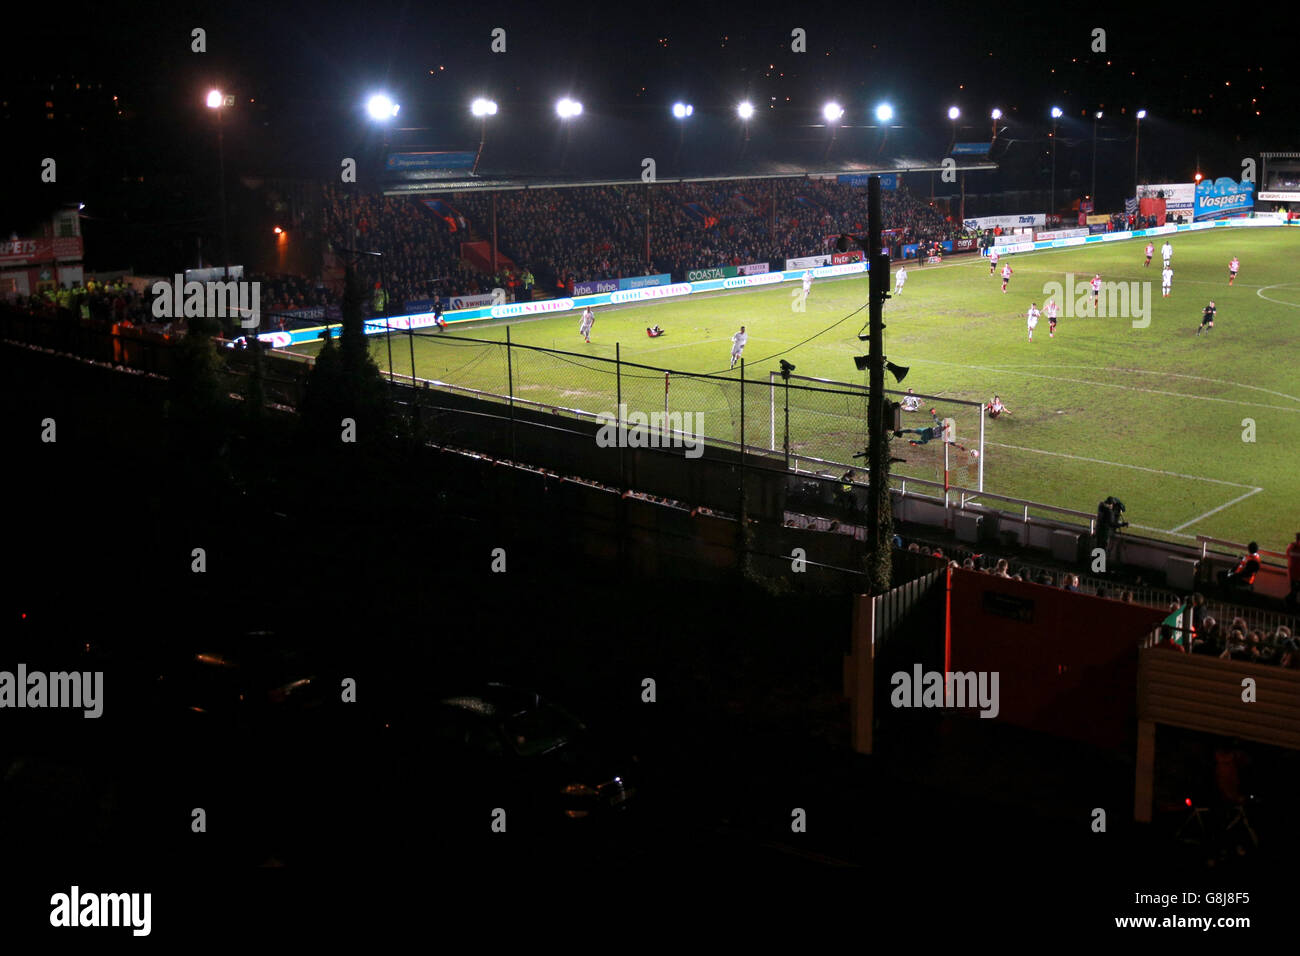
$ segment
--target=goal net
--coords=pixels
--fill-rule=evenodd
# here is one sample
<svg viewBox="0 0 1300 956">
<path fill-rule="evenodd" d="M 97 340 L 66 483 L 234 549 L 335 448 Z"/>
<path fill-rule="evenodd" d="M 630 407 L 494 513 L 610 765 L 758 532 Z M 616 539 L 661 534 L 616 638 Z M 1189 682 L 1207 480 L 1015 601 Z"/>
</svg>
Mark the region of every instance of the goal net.
<svg viewBox="0 0 1300 956">
<path fill-rule="evenodd" d="M 859 455 L 866 445 L 867 391 L 865 386 L 791 374 L 788 383 L 773 371 L 769 377 L 769 447 L 776 452 L 783 452 L 788 441 L 792 467 L 813 471 L 841 466 L 864 467 L 865 461 Z M 887 401 L 900 403 L 900 434 L 891 440 L 892 474 L 983 491 L 984 460 L 984 404 L 965 399 L 885 389 Z"/>
</svg>

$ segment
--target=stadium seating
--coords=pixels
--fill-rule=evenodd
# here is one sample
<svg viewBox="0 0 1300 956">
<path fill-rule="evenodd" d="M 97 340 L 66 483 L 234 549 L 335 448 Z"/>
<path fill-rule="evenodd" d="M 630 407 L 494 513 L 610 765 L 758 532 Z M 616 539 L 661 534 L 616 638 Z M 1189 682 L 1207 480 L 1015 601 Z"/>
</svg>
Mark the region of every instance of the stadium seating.
<svg viewBox="0 0 1300 956">
<path fill-rule="evenodd" d="M 780 266 L 785 258 L 826 252 L 830 238 L 867 229 L 866 191 L 833 181 L 796 178 L 660 184 L 653 187 L 649 227 L 650 263 L 646 261 L 647 218 L 646 195 L 641 186 L 609 186 L 527 190 L 497 194 L 496 220 L 500 256 L 535 273 L 538 289 L 570 293 L 576 282 L 669 272 L 680 282 L 691 269 L 762 262 Z M 469 239 L 482 240 L 491 235 L 492 198 L 479 192 L 440 197 L 443 208 L 461 216 L 464 224 L 452 232 L 447 215 L 432 210 L 422 199 L 368 196 L 327 189 L 325 196 L 327 231 L 335 250 L 383 248 L 388 261 L 354 256 L 368 285 L 381 280 L 381 264 L 388 273 L 389 292 L 397 302 L 481 292 L 510 284 L 512 275 L 488 276 L 462 262 L 461 243 Z M 963 233 L 940 212 L 902 189 L 882 192 L 884 223 L 902 243 L 948 240 Z"/>
</svg>

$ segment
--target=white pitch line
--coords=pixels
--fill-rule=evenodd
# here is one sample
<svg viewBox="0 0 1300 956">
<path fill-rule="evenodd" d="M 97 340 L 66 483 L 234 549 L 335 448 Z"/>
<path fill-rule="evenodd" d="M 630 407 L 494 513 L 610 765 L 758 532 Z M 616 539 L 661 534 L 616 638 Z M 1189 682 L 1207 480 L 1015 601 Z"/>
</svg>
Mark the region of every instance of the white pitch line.
<svg viewBox="0 0 1300 956">
<path fill-rule="evenodd" d="M 1225 380 L 1187 374 L 1118 367 L 1102 367 L 1049 363 L 1031 363 L 1007 367 L 1011 369 L 1030 368 L 1074 368 L 1088 371 L 1119 372 L 1186 379 L 1229 385 L 1235 388 L 1257 391 L 1291 400 L 1300 403 L 1300 397 L 1257 386 Z"/>
<path fill-rule="evenodd" d="M 1143 274 L 1113 273 L 1106 273 L 1107 276 L 1114 280 L 1127 280 L 1136 282 L 1141 281 L 1154 285 L 1155 279 L 1143 279 Z M 1051 274 L 1063 276 L 1070 274 L 1077 276 L 1086 276 L 1086 272 L 1067 273 L 1049 269 L 1023 268 L 1018 272 L 1041 274 Z M 1182 284 L 1197 284 L 1220 285 L 1228 287 L 1226 280 L 1193 279 L 1182 278 L 1178 281 Z M 1268 287 L 1256 287 L 1251 284 L 1241 283 L 1236 283 L 1235 287 L 1250 288 L 1270 288 Z M 1075 289 L 1087 289 L 1086 281 L 1076 285 Z M 1150 276 L 1154 273 L 1145 273 L 1146 276 Z"/>
<path fill-rule="evenodd" d="M 1123 463 L 1114 462 L 1066 453 L 1056 452 L 986 441 L 986 445 L 1033 453 L 1053 456 L 1092 463 L 1125 468 L 1172 477 L 1220 484 L 1240 488 L 1252 489 L 1252 494 L 1263 489 L 1258 487 L 1224 480 L 1186 474 Z"/>
<path fill-rule="evenodd" d="M 1136 387 L 1106 382 L 1101 382 L 1022 372 L 1013 367 L 990 367 L 947 362 L 923 358 L 913 358 L 914 363 L 926 363 L 1005 374 L 1014 374 L 1026 377 L 1046 379 L 1056 382 L 1062 382 L 1110 388 L 1161 395 L 1185 399 L 1233 404 L 1246 407 L 1293 412 L 1300 412 L 1300 408 L 1264 404 L 1239 400 L 1197 395 L 1167 390 Z"/>
<path fill-rule="evenodd" d="M 1213 509 L 1173 529 L 1171 533 L 1176 533 L 1237 503 L 1257 493 L 1264 489 L 1258 488 L 1253 488 L 1252 490 L 1229 502 Z"/>
<path fill-rule="evenodd" d="M 1262 287 L 1257 290 L 1256 295 L 1268 301 L 1278 304 L 1283 304 L 1293 308 L 1300 308 L 1300 303 L 1289 302 L 1272 298 L 1263 294 L 1266 290 L 1282 288 L 1292 288 L 1297 283 L 1285 283 L 1266 286 Z"/>
</svg>

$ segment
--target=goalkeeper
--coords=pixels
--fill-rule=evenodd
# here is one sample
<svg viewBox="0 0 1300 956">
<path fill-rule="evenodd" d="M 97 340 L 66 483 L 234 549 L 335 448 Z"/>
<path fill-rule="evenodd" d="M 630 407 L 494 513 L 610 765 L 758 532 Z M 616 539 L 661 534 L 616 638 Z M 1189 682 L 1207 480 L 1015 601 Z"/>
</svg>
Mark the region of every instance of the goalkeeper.
<svg viewBox="0 0 1300 956">
<path fill-rule="evenodd" d="M 901 437 L 905 434 L 916 434 L 920 438 L 909 440 L 911 445 L 924 445 L 937 438 L 942 440 L 945 430 L 944 422 L 938 417 L 936 409 L 930 408 L 930 413 L 932 417 L 932 425 L 919 428 L 911 428 L 898 430 L 894 432 L 895 437 Z"/>
<path fill-rule="evenodd" d="M 909 444 L 917 446 L 926 444 L 936 439 L 944 441 L 956 448 L 963 451 L 973 451 L 968 448 L 955 442 L 948 433 L 948 428 L 943 419 L 939 418 L 936 409 L 932 408 L 929 411 L 932 418 L 932 425 L 920 428 L 902 429 L 894 432 L 894 437 L 901 437 L 905 434 L 916 434 L 918 439 L 909 439 Z"/>
</svg>

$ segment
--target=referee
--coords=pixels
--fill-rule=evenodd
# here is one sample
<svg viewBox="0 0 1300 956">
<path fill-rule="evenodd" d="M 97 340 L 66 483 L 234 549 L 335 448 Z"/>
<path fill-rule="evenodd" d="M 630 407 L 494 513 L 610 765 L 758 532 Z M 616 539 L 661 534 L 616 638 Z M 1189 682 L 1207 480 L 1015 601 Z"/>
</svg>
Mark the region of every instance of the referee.
<svg viewBox="0 0 1300 956">
<path fill-rule="evenodd" d="M 1217 309 L 1214 301 L 1210 301 L 1203 311 L 1203 316 L 1200 325 L 1195 332 L 1198 336 L 1204 331 L 1208 332 L 1213 329 L 1215 316 Z"/>
</svg>

